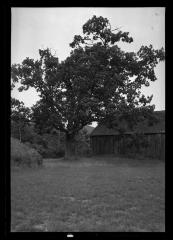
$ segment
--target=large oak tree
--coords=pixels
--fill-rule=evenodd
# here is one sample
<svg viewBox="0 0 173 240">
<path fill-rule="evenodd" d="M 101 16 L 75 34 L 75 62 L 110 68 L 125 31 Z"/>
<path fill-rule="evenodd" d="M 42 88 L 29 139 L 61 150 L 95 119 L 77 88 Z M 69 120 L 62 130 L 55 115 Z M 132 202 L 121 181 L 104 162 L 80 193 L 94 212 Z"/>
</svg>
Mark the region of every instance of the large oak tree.
<svg viewBox="0 0 173 240">
<path fill-rule="evenodd" d="M 85 125 L 90 124 L 94 121 L 101 122 L 111 125 L 116 124 L 116 120 L 123 118 L 133 125 L 139 117 L 144 117 L 151 116 L 154 109 L 154 105 L 150 105 L 153 96 L 144 96 L 141 92 L 141 86 L 150 86 L 150 81 L 156 81 L 154 69 L 158 62 L 165 59 L 164 49 L 155 50 L 152 46 L 141 46 L 138 52 L 128 52 L 122 51 L 118 45 L 120 41 L 130 44 L 134 39 L 130 37 L 128 32 L 123 32 L 118 29 L 112 29 L 110 23 L 107 18 L 93 16 L 83 26 L 83 36 L 75 35 L 73 41 L 70 45 L 72 48 L 70 55 L 65 61 L 59 62 L 57 57 L 53 55 L 49 49 L 39 50 L 40 60 L 35 60 L 27 58 L 20 64 L 16 64 L 12 66 L 12 78 L 14 82 L 20 81 L 21 84 L 20 91 L 26 90 L 30 87 L 34 87 L 39 94 L 40 99 L 33 108 L 33 117 L 40 131 L 54 127 L 66 134 L 66 158 L 75 154 L 74 139 L 77 134 Z"/>
</svg>

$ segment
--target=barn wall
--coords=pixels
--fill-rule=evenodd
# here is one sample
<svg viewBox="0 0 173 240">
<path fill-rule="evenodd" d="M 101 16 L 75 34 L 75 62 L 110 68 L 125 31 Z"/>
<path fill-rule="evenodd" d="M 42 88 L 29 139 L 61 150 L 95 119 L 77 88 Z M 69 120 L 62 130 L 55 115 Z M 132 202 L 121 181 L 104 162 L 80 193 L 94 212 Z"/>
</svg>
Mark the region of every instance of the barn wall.
<svg viewBox="0 0 173 240">
<path fill-rule="evenodd" d="M 150 134 L 146 135 L 148 143 L 149 146 L 146 149 L 147 153 L 146 151 L 147 156 L 152 157 L 154 157 L 160 159 L 165 159 L 165 134 L 153 134 L 149 135 Z"/>
<path fill-rule="evenodd" d="M 100 136 L 92 136 L 91 139 L 91 143 L 93 154 L 113 154 L 117 155 L 124 154 L 128 154 L 133 153 L 140 154 L 147 157 L 162 159 L 165 159 L 165 134 L 161 133 L 163 134 L 149 134 L 141 135 L 145 143 L 137 146 L 133 141 L 130 135 Z M 129 141 L 130 142 L 134 143 L 131 145 L 129 145 Z"/>
</svg>

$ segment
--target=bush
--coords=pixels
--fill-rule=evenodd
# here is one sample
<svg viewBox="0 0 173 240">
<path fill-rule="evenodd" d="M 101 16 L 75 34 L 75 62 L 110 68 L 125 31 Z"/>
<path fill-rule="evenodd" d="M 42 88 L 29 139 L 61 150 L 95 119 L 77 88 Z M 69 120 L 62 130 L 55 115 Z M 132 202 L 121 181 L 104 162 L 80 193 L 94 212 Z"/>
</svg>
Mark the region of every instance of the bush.
<svg viewBox="0 0 173 240">
<path fill-rule="evenodd" d="M 42 157 L 35 149 L 31 148 L 28 146 L 24 144 L 19 142 L 19 140 L 12 138 L 11 139 L 11 161 L 12 165 L 23 166 L 30 166 L 28 167 L 38 166 L 42 165 Z"/>
<path fill-rule="evenodd" d="M 26 125 L 22 127 L 21 132 L 21 138 L 22 142 L 30 148 L 35 149 L 42 157 L 47 158 L 57 158 L 62 157 L 65 155 L 64 146 L 64 136 L 61 132 L 60 134 L 46 133 L 41 135 L 37 133 L 35 128 L 34 127 L 29 125 Z M 19 131 L 17 123 L 13 121 L 11 121 L 11 136 L 14 138 L 19 140 L 20 136 L 19 135 Z M 15 161 L 18 162 L 18 160 Z"/>
<path fill-rule="evenodd" d="M 59 149 L 57 149 L 55 153 L 57 158 L 60 158 L 65 156 L 65 152 L 64 148 L 60 146 Z"/>
<path fill-rule="evenodd" d="M 56 150 L 51 148 L 47 148 L 46 150 L 45 148 L 43 155 L 41 155 L 45 158 L 60 158 L 64 156 L 65 155 L 65 151 L 61 148 L 57 149 Z"/>
<path fill-rule="evenodd" d="M 46 150 L 42 145 L 28 142 L 27 142 L 24 144 L 31 148 L 35 149 L 42 157 L 44 157 Z"/>
</svg>

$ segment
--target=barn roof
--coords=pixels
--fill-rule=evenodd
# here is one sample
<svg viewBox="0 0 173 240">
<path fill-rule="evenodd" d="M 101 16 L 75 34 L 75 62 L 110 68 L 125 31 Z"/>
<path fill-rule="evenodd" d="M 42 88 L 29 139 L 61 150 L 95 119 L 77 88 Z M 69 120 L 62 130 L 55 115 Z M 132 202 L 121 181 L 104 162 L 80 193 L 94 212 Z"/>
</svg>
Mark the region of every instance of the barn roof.
<svg viewBox="0 0 173 240">
<path fill-rule="evenodd" d="M 90 135 L 94 129 L 94 127 L 92 126 L 87 125 L 82 128 L 85 129 L 88 135 Z"/>
<path fill-rule="evenodd" d="M 151 126 L 150 124 L 149 126 L 147 122 L 141 122 L 135 126 L 133 131 L 132 131 L 126 127 L 124 134 L 141 133 L 164 133 L 165 131 L 165 111 L 154 111 L 155 115 L 157 116 L 158 122 Z M 120 133 L 117 126 L 117 128 L 109 128 L 104 125 L 98 125 L 93 131 L 90 136 L 94 136 L 109 135 L 119 135 Z"/>
</svg>

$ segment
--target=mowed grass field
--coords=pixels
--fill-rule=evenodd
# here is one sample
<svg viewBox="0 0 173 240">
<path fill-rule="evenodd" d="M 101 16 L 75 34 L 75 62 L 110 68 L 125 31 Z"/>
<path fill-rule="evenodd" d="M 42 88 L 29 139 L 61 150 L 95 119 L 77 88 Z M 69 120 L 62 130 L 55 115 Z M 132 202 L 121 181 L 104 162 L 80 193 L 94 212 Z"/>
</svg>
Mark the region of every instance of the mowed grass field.
<svg viewBox="0 0 173 240">
<path fill-rule="evenodd" d="M 99 157 L 101 158 L 85 158 L 71 162 L 55 159 L 45 159 L 42 169 L 11 169 L 11 231 L 21 231 L 32 232 L 36 231 L 61 232 L 133 232 L 161 232 L 165 231 L 165 189 L 164 162 L 153 160 L 137 160 L 121 158 Z"/>
</svg>

